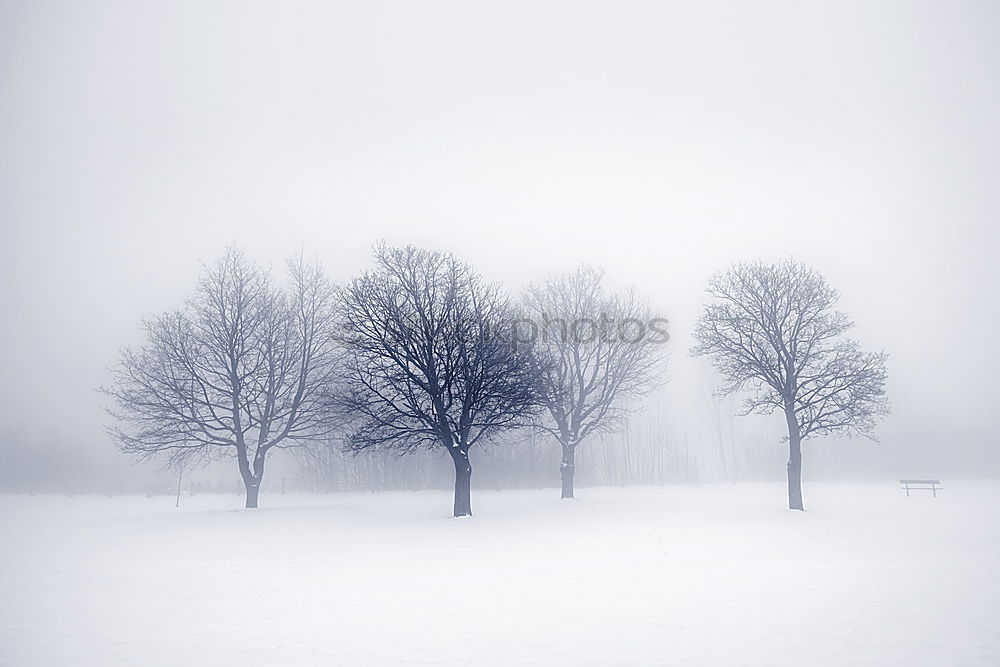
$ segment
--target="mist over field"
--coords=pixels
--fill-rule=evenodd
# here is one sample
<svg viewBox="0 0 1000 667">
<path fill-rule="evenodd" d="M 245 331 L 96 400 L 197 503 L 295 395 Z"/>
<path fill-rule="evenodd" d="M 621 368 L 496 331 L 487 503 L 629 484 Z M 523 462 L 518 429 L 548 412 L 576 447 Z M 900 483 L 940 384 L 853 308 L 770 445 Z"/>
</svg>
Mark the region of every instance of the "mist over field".
<svg viewBox="0 0 1000 667">
<path fill-rule="evenodd" d="M 990 627 L 1000 618 L 1000 529 L 994 512 L 1000 460 L 996 423 L 1000 354 L 991 352 L 1000 318 L 995 256 L 1000 240 L 1000 7 L 991 2 L 509 3 L 30 2 L 0 1 L 0 418 L 0 520 L 12 543 L 0 564 L 0 592 L 16 603 L 0 616 L 0 664 L 65 664 L 77 648 L 84 664 L 221 664 L 240 637 L 223 627 L 234 608 L 255 611 L 256 652 L 248 662 L 432 663 L 664 664 L 664 655 L 695 664 L 997 664 L 1000 649 Z M 195 613 L 177 648 L 158 644 L 154 608 Z M 116 639 L 112 631 L 146 570 L 159 571 L 162 583 Z M 427 554 L 483 564 L 456 577 L 470 596 L 440 590 L 455 573 Z M 205 540 L 240 563 L 233 572 L 206 570 Z M 386 644 L 373 627 L 396 602 L 397 645 Z M 427 619 L 449 614 L 465 629 L 465 645 Z M 755 623 L 754 600 L 775 595 L 770 621 Z M 333 624 L 348 639 L 335 649 L 316 638 Z M 884 627 L 901 652 L 887 655 L 872 628 Z M 260 577 L 263 597 L 248 599 L 243 580 Z M 788 572 L 816 606 L 786 591 Z M 717 555 L 761 552 L 747 565 Z M 597 575 L 565 553 L 593 556 Z M 802 643 L 773 638 L 794 625 Z M 936 483 L 911 491 L 900 480 Z M 317 536 L 342 532 L 351 545 Z M 392 569 L 391 591 L 376 575 Z"/>
<path fill-rule="evenodd" d="M 175 307 L 192 286 L 199 266 L 233 242 L 279 270 L 285 256 L 301 250 L 321 258 L 333 280 L 344 281 L 366 265 L 371 244 L 380 239 L 453 251 L 511 290 L 585 262 L 605 267 L 612 281 L 636 285 L 671 321 L 671 378 L 663 401 L 676 438 L 704 439 L 698 412 L 714 386 L 705 364 L 685 358 L 706 279 L 734 260 L 794 256 L 816 265 L 839 290 L 865 344 L 891 352 L 893 415 L 881 429 L 882 449 L 852 448 L 843 475 L 863 475 L 874 466 L 890 478 L 909 463 L 962 476 L 999 469 L 991 420 L 997 359 L 987 351 L 998 317 L 991 258 L 996 239 L 997 95 L 994 8 L 987 3 L 943 8 L 892 2 L 864 10 L 830 5 L 714 8 L 548 4 L 546 8 L 382 5 L 359 7 L 312 5 L 287 14 L 259 5 L 4 3 L 2 304 L 13 319 L 3 331 L 3 447 L 26 459 L 23 472 L 6 471 L 5 486 L 36 476 L 51 489 L 72 480 L 44 463 L 91 470 L 127 486 L 136 475 L 109 449 L 94 388 L 102 384 L 119 346 L 138 343 L 138 318 Z M 19 449 L 52 453 L 41 462 Z"/>
</svg>

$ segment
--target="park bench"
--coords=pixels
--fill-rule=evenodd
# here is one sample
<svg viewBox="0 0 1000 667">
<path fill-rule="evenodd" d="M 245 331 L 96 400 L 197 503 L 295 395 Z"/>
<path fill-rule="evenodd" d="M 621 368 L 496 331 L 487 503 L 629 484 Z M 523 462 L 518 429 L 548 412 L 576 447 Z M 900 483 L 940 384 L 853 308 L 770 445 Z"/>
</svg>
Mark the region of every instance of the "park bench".
<svg viewBox="0 0 1000 667">
<path fill-rule="evenodd" d="M 910 490 L 931 490 L 935 498 L 938 490 L 941 490 L 940 484 L 941 484 L 940 480 L 900 480 L 900 484 L 905 490 L 908 497 L 910 494 Z"/>
</svg>

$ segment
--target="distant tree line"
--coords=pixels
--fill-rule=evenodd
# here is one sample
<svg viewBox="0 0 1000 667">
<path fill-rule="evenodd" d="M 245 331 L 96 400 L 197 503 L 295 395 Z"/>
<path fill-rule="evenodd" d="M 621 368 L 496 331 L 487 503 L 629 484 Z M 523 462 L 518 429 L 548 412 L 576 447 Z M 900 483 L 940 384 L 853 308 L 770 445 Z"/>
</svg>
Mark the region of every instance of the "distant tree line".
<svg viewBox="0 0 1000 667">
<path fill-rule="evenodd" d="M 372 268 L 342 285 L 332 283 L 319 265 L 296 257 L 287 263 L 287 280 L 280 284 L 235 247 L 204 269 L 195 289 L 180 309 L 143 321 L 144 345 L 123 350 L 108 387 L 109 432 L 122 451 L 143 459 L 162 458 L 178 470 L 221 458 L 233 458 L 246 490 L 246 508 L 256 507 L 269 451 L 294 447 L 305 478 L 318 490 L 437 485 L 447 464 L 454 482 L 454 516 L 471 515 L 472 450 L 480 448 L 497 487 L 548 485 L 558 464 L 562 498 L 573 498 L 577 467 L 583 465 L 590 484 L 651 483 L 698 478 L 685 444 L 669 443 L 658 425 L 636 438 L 625 429 L 630 411 L 666 378 L 667 322 L 634 292 L 607 293 L 601 272 L 589 267 L 530 286 L 517 299 L 450 253 L 377 244 Z M 787 423 L 789 507 L 801 510 L 801 442 L 808 437 L 842 431 L 868 436 L 885 412 L 885 355 L 865 353 L 845 335 L 852 323 L 835 309 L 837 295 L 814 270 L 790 260 L 777 265 L 741 264 L 715 276 L 709 287 L 710 300 L 696 329 L 693 354 L 708 356 L 726 380 L 719 393 L 743 397 L 746 412 L 782 411 Z M 728 456 L 719 420 L 720 461 L 736 460 L 733 442 Z"/>
</svg>

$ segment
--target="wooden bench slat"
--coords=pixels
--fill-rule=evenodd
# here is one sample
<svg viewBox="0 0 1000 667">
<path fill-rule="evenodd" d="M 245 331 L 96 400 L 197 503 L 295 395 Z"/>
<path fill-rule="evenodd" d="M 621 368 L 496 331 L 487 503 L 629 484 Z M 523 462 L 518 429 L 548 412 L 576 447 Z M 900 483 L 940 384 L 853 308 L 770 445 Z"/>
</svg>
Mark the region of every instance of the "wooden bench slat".
<svg viewBox="0 0 1000 667">
<path fill-rule="evenodd" d="M 936 498 L 938 491 L 943 489 L 940 480 L 905 480 L 900 480 L 900 484 L 904 489 L 908 497 L 911 490 L 930 490 L 935 498 Z"/>
</svg>

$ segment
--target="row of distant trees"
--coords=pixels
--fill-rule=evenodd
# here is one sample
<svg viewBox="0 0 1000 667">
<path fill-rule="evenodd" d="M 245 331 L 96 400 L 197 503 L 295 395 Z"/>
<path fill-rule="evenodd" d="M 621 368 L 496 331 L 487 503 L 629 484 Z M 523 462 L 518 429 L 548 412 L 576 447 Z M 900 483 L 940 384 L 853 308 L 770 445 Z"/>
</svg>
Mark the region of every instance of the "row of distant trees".
<svg viewBox="0 0 1000 667">
<path fill-rule="evenodd" d="M 722 446 L 713 438 L 710 409 L 716 401 L 707 396 L 700 414 L 706 420 L 705 441 L 694 438 L 687 433 L 689 421 L 674 418 L 660 400 L 643 401 L 642 415 L 634 415 L 626 421 L 620 431 L 594 437 L 577 450 L 575 484 L 589 486 L 661 485 L 673 483 L 696 484 L 708 480 L 744 481 L 773 479 L 783 470 L 784 459 L 771 425 L 760 422 L 733 429 L 735 416 L 726 414 Z M 332 492 L 438 489 L 452 486 L 454 473 L 451 459 L 434 450 L 420 450 L 404 457 L 387 456 L 382 452 L 373 451 L 357 455 L 334 445 L 300 447 L 291 452 L 294 478 L 287 480 L 286 488 L 301 491 Z M 498 490 L 519 489 L 541 489 L 558 485 L 561 450 L 547 434 L 524 430 L 473 452 L 473 497 L 477 488 Z M 232 484 L 219 483 L 217 489 L 232 490 Z M 277 483 L 265 488 L 280 489 Z"/>
<path fill-rule="evenodd" d="M 666 323 L 633 291 L 613 295 L 605 291 L 601 272 L 587 268 L 531 286 L 517 300 L 451 254 L 382 244 L 375 247 L 373 268 L 345 284 L 335 286 L 317 263 L 307 263 L 301 256 L 288 262 L 288 282 L 282 286 L 235 248 L 204 269 L 196 289 L 181 309 L 142 322 L 146 341 L 140 349 L 124 349 L 106 393 L 111 399 L 111 434 L 123 451 L 144 458 L 162 457 L 179 469 L 209 458 L 233 456 L 246 488 L 246 507 L 256 507 L 268 453 L 276 448 L 337 446 L 346 453 L 382 451 L 402 456 L 421 449 L 445 451 L 455 467 L 454 516 L 471 515 L 471 448 L 525 428 L 559 443 L 562 498 L 573 498 L 577 448 L 594 434 L 618 428 L 636 401 L 662 381 L 665 373 Z M 867 435 L 885 410 L 885 354 L 865 354 L 845 334 L 851 323 L 835 309 L 837 294 L 812 269 L 791 260 L 778 265 L 744 264 L 716 276 L 708 289 L 712 299 L 696 328 L 694 354 L 709 356 L 728 381 L 720 391 L 747 396 L 746 412 L 784 411 L 789 433 L 789 507 L 801 510 L 801 441 L 808 436 L 844 430 Z"/>
</svg>

